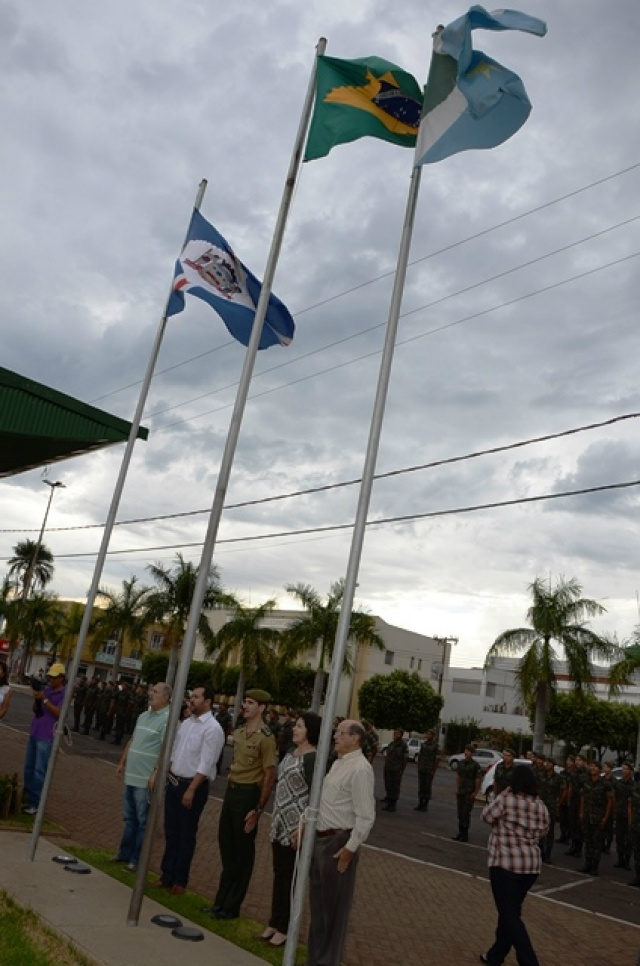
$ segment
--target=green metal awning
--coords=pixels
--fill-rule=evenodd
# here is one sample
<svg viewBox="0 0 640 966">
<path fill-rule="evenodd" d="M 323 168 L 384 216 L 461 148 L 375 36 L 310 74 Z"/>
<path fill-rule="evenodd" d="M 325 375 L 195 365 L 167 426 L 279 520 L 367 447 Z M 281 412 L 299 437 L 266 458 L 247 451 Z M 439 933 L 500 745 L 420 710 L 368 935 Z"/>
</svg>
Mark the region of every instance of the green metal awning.
<svg viewBox="0 0 640 966">
<path fill-rule="evenodd" d="M 128 440 L 131 428 L 130 423 L 37 382 L 0 367 L 0 478 Z M 147 440 L 149 430 L 139 427 L 137 438 Z"/>
</svg>

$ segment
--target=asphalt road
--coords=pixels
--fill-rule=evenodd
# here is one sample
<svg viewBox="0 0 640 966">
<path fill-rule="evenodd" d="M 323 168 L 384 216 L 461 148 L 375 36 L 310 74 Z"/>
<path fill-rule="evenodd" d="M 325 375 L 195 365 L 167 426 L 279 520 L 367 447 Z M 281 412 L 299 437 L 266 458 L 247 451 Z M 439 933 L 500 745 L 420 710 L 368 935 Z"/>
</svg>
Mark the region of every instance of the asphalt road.
<svg viewBox="0 0 640 966">
<path fill-rule="evenodd" d="M 417 801 L 417 770 L 415 764 L 409 763 L 405 771 L 397 810 L 394 814 L 380 810 L 367 844 L 378 849 L 387 850 L 442 867 L 475 876 L 487 877 L 486 851 L 489 829 L 481 820 L 482 803 L 478 803 L 474 811 L 468 844 L 456 843 L 451 837 L 457 833 L 455 798 L 455 775 L 446 765 L 439 768 L 434 779 L 432 799 L 427 813 L 414 812 Z M 613 868 L 616 852 L 602 857 L 599 878 L 580 874 L 581 861 L 564 855 L 566 845 L 555 844 L 551 865 L 546 865 L 534 888 L 567 905 L 593 912 L 596 916 L 606 916 L 640 925 L 640 888 L 629 887 L 631 873 Z M 72 733 L 70 746 L 63 744 L 65 754 L 94 757 L 116 766 L 123 749 L 109 741 Z M 28 693 L 14 692 L 8 726 L 27 733 L 31 720 L 31 699 Z M 221 799 L 226 788 L 226 770 L 231 758 L 231 749 L 226 748 L 223 771 L 214 784 L 211 794 Z M 383 770 L 384 758 L 379 756 L 374 763 L 377 799 L 384 797 Z"/>
</svg>

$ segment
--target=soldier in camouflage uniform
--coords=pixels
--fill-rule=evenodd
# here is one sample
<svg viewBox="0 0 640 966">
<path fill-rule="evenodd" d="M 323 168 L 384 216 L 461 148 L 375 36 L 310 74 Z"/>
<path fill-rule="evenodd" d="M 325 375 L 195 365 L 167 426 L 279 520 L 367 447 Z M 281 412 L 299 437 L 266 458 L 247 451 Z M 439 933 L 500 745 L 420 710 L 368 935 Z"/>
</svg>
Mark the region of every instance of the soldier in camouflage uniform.
<svg viewBox="0 0 640 966">
<path fill-rule="evenodd" d="M 614 868 L 632 869 L 630 863 L 632 850 L 631 835 L 629 819 L 629 805 L 634 786 L 633 763 L 626 761 L 622 765 L 622 778 L 613 782 L 615 802 L 615 831 L 617 858 Z"/>
<path fill-rule="evenodd" d="M 568 776 L 569 798 L 568 796 L 570 833 L 572 846 L 565 854 L 570 856 L 581 857 L 584 838 L 582 824 L 580 816 L 580 807 L 582 792 L 589 779 L 589 775 L 586 765 L 586 759 L 581 755 L 575 755 L 575 766 Z"/>
<path fill-rule="evenodd" d="M 115 694 L 113 703 L 115 719 L 115 735 L 112 743 L 116 745 L 120 745 L 126 729 L 127 717 L 129 711 L 130 697 L 131 697 L 128 682 L 123 682 L 118 688 Z"/>
<path fill-rule="evenodd" d="M 98 723 L 100 730 L 99 739 L 103 740 L 110 734 L 113 726 L 113 710 L 114 686 L 111 682 L 107 682 L 104 686 L 98 698 Z"/>
<path fill-rule="evenodd" d="M 80 722 L 83 708 L 88 689 L 86 677 L 80 676 L 77 681 L 72 695 L 74 714 L 74 721 L 73 732 L 80 732 Z"/>
<path fill-rule="evenodd" d="M 542 861 L 550 864 L 555 832 L 555 824 L 557 816 L 559 802 L 562 796 L 565 784 L 562 775 L 556 773 L 553 758 L 546 758 L 544 775 L 539 782 L 538 793 L 549 813 L 549 829 L 545 838 L 540 840 L 540 846 Z"/>
<path fill-rule="evenodd" d="M 628 818 L 629 832 L 634 863 L 635 877 L 630 881 L 629 885 L 640 887 L 640 784 L 634 781 L 628 804 Z"/>
<path fill-rule="evenodd" d="M 365 737 L 362 746 L 362 752 L 370 763 L 373 763 L 379 748 L 379 737 L 377 733 L 370 722 L 363 719 L 362 724 L 365 730 Z"/>
<path fill-rule="evenodd" d="M 494 796 L 496 796 L 510 785 L 513 772 L 515 757 L 515 752 L 509 748 L 505 748 L 502 752 L 503 760 L 497 765 L 494 773 L 493 786 Z"/>
<path fill-rule="evenodd" d="M 610 815 L 604 832 L 603 851 L 604 854 L 610 854 L 612 845 L 614 838 L 614 819 L 616 810 L 615 805 L 615 792 L 614 795 L 614 807 Z M 608 783 L 612 791 L 614 790 L 615 779 L 613 775 L 613 763 L 609 761 L 602 763 L 603 780 Z"/>
<path fill-rule="evenodd" d="M 583 827 L 585 851 L 585 864 L 581 871 L 594 876 L 598 874 L 598 869 L 603 847 L 606 825 L 614 806 L 614 799 L 613 790 L 608 782 L 601 778 L 599 762 L 590 762 L 588 769 L 589 779 L 582 789 L 580 807 L 580 819 Z"/>
<path fill-rule="evenodd" d="M 89 735 L 93 722 L 97 706 L 97 702 L 99 693 L 98 688 L 98 681 L 93 677 L 89 683 L 84 703 L 83 731 L 84 735 Z"/>
<path fill-rule="evenodd" d="M 570 811 L 569 807 L 570 785 L 569 777 L 575 768 L 575 758 L 570 755 L 565 758 L 564 787 L 558 809 L 558 820 L 560 828 L 560 836 L 556 841 L 559 843 L 565 843 L 570 842 Z"/>
<path fill-rule="evenodd" d="M 454 840 L 468 843 L 468 834 L 471 816 L 475 799 L 480 787 L 482 778 L 482 771 L 477 762 L 473 760 L 473 746 L 466 746 L 464 753 L 464 759 L 458 763 L 456 797 L 459 831 Z"/>
<path fill-rule="evenodd" d="M 432 781 L 436 771 L 438 762 L 438 747 L 434 729 L 429 729 L 420 747 L 417 764 L 418 778 L 418 793 L 419 801 L 414 810 L 426 812 L 431 796 Z"/>
<path fill-rule="evenodd" d="M 404 730 L 398 728 L 393 731 L 393 739 L 388 745 L 385 753 L 384 778 L 386 797 L 382 809 L 391 812 L 395 812 L 397 801 L 399 797 L 402 778 L 409 755 L 407 743 L 403 740 Z"/>
</svg>

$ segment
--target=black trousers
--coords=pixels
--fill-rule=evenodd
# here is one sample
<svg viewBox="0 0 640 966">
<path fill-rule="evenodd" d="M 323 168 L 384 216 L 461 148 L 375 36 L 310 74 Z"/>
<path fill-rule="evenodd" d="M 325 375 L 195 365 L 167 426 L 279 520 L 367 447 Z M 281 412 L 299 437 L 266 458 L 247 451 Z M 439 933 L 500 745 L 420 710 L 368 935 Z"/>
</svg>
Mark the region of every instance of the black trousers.
<svg viewBox="0 0 640 966">
<path fill-rule="evenodd" d="M 429 803 L 431 796 L 432 785 L 434 774 L 432 771 L 422 771 L 418 770 L 418 794 L 420 802 Z"/>
<path fill-rule="evenodd" d="M 316 838 L 311 864 L 309 897 L 310 909 L 310 924 L 308 940 L 307 966 L 340 966 L 354 892 L 359 850 L 354 855 L 347 870 L 343 873 L 338 872 L 335 853 L 347 843 L 351 833 L 347 831 L 341 831 L 334 835 Z"/>
<path fill-rule="evenodd" d="M 491 887 L 498 915 L 498 920 L 494 943 L 486 954 L 489 966 L 501 966 L 512 947 L 515 949 L 518 966 L 540 966 L 534 951 L 525 925 L 521 918 L 522 906 L 527 894 L 537 879 L 537 874 L 525 874 L 515 873 L 498 866 L 491 866 L 489 870 Z"/>
<path fill-rule="evenodd" d="M 386 796 L 390 803 L 396 803 L 399 797 L 403 773 L 401 770 L 384 769 L 383 773 Z"/>
<path fill-rule="evenodd" d="M 166 786 L 164 808 L 165 848 L 161 866 L 162 871 L 161 880 L 168 885 L 187 886 L 190 868 L 196 844 L 197 831 L 200 817 L 208 798 L 209 788 L 208 781 L 203 782 L 196 790 L 191 808 L 187 808 L 182 805 L 182 797 L 188 786 L 186 782 L 175 786 L 169 780 Z"/>
<path fill-rule="evenodd" d="M 474 805 L 474 798 L 472 798 L 471 793 L 456 794 L 457 813 L 459 826 L 460 829 L 468 832 Z"/>
<path fill-rule="evenodd" d="M 290 916 L 290 902 L 291 888 L 297 852 L 290 846 L 285 846 L 275 840 L 272 844 L 273 868 L 273 885 L 271 915 L 269 922 L 269 926 L 284 934 L 288 931 Z"/>
<path fill-rule="evenodd" d="M 218 840 L 222 865 L 222 871 L 214 904 L 225 912 L 237 916 L 249 886 L 255 859 L 255 842 L 257 831 L 257 825 L 250 833 L 245 833 L 244 828 L 247 813 L 256 807 L 260 797 L 260 785 L 252 785 L 228 786 L 223 803 L 218 830 Z"/>
</svg>

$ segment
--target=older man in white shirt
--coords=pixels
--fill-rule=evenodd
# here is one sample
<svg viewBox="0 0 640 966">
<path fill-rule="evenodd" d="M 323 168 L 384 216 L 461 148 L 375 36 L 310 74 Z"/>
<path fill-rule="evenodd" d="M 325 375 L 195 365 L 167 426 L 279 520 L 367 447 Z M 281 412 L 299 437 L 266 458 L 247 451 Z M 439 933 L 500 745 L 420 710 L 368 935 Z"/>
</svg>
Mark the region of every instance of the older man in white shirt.
<svg viewBox="0 0 640 966">
<path fill-rule="evenodd" d="M 334 743 L 338 757 L 324 780 L 310 874 L 310 905 L 311 921 L 309 933 L 307 966 L 340 966 L 355 885 L 355 879 L 360 847 L 367 838 L 375 820 L 374 776 L 372 767 L 362 752 L 365 730 L 358 721 L 345 720 L 339 723 L 334 735 Z"/>
<path fill-rule="evenodd" d="M 222 728 L 212 715 L 213 689 L 208 685 L 199 685 L 193 689 L 189 703 L 191 716 L 180 723 L 175 738 L 165 793 L 165 849 L 162 861 L 162 875 L 156 887 L 170 889 L 175 896 L 185 892 L 196 843 L 198 823 L 208 797 L 209 783 L 216 778 L 217 765 L 225 740 Z"/>
</svg>

